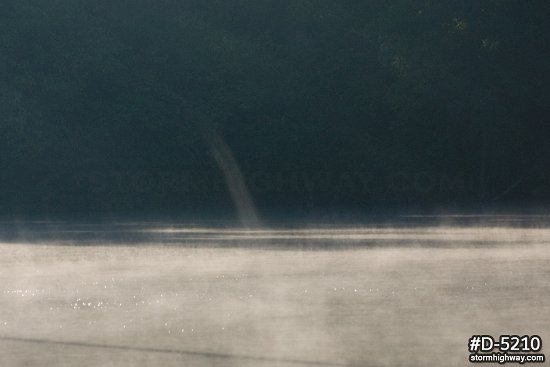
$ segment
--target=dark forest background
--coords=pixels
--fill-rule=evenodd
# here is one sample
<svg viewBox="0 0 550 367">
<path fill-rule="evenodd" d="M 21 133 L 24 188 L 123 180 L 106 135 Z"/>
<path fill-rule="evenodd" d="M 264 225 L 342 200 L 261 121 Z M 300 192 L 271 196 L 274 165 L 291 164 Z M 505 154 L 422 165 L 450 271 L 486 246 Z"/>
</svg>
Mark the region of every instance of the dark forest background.
<svg viewBox="0 0 550 367">
<path fill-rule="evenodd" d="M 204 126 L 217 131 L 233 151 L 259 209 L 288 209 L 314 211 L 327 208 L 420 207 L 481 205 L 540 204 L 550 203 L 550 1 L 522 0 L 435 1 L 429 0 L 108 0 L 0 0 L 0 213 L 116 212 L 189 210 L 197 211 L 232 207 L 223 178 L 204 140 Z"/>
</svg>

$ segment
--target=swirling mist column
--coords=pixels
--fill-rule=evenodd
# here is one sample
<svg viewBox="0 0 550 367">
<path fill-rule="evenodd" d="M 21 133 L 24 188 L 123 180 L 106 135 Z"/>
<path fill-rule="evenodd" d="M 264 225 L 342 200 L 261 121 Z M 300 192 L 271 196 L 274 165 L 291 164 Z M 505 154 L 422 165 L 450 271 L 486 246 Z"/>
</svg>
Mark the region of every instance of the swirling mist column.
<svg viewBox="0 0 550 367">
<path fill-rule="evenodd" d="M 211 153 L 215 161 L 222 172 L 231 197 L 239 216 L 241 223 L 246 227 L 258 227 L 260 223 L 252 197 L 244 179 L 244 177 L 231 149 L 220 135 L 211 131 L 205 134 Z"/>
</svg>

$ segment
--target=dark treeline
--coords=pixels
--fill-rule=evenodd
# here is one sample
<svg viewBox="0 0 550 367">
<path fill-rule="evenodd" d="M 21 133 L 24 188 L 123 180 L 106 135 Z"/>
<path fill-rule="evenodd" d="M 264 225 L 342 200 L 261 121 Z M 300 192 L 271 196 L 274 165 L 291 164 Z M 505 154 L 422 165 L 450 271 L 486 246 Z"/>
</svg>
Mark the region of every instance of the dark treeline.
<svg viewBox="0 0 550 367">
<path fill-rule="evenodd" d="M 95 211 L 173 210 L 231 207 L 227 188 L 205 140 L 205 128 L 216 131 L 231 148 L 259 208 L 292 208 L 313 209 L 332 207 L 365 208 L 378 205 L 451 205 L 549 202 L 550 154 L 550 2 L 519 0 L 438 1 L 433 0 L 157 0 L 54 0 L 1 0 L 0 5 L 0 207 L 1 213 Z"/>
</svg>

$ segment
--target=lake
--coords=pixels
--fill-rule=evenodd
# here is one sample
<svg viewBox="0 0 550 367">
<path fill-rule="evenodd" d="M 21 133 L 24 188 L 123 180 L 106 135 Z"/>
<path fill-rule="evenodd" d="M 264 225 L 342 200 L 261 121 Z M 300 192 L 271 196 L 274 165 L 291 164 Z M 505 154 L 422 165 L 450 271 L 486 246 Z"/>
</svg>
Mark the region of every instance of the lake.
<svg viewBox="0 0 550 367">
<path fill-rule="evenodd" d="M 365 225 L 313 224 L 248 230 L 211 223 L 141 222 L 66 222 L 62 221 L 4 222 L 0 224 L 0 355 L 2 366 L 425 366 L 469 366 L 467 340 L 474 334 L 499 334 L 540 335 L 544 343 L 550 339 L 550 228 L 547 217 L 476 216 L 470 217 L 407 218 L 396 222 L 371 222 Z"/>
</svg>

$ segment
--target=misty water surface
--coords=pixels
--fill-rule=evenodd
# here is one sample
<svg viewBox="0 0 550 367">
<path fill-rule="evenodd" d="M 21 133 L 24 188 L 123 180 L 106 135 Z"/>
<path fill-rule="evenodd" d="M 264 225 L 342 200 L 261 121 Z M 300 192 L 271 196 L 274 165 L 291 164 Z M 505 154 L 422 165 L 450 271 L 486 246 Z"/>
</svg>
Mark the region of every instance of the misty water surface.
<svg viewBox="0 0 550 367">
<path fill-rule="evenodd" d="M 306 225 L 295 228 L 244 230 L 230 226 L 152 222 L 87 223 L 47 222 L 6 222 L 1 225 L 0 264 L 0 351 L 3 366 L 183 366 L 326 366 L 422 366 L 433 365 L 468 366 L 466 340 L 473 334 L 540 334 L 544 343 L 550 336 L 550 249 L 550 231 L 543 217 L 465 217 L 430 219 L 408 218 L 397 223 L 373 223 L 364 226 Z"/>
</svg>

